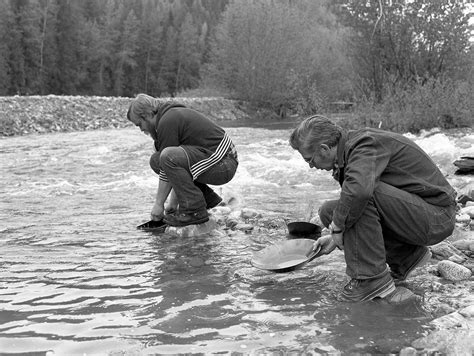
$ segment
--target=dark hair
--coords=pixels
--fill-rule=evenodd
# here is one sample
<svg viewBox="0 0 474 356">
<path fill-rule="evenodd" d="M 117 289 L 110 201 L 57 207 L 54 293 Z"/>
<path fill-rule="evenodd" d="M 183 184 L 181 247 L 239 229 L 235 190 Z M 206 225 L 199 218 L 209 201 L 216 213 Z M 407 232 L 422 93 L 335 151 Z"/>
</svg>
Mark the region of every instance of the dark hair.
<svg viewBox="0 0 474 356">
<path fill-rule="evenodd" d="M 305 119 L 295 128 L 290 137 L 289 142 L 292 148 L 301 152 L 301 150 L 308 151 L 314 151 L 319 145 L 324 144 L 328 145 L 331 148 L 337 145 L 342 134 L 342 128 L 323 116 L 316 115 Z"/>
</svg>

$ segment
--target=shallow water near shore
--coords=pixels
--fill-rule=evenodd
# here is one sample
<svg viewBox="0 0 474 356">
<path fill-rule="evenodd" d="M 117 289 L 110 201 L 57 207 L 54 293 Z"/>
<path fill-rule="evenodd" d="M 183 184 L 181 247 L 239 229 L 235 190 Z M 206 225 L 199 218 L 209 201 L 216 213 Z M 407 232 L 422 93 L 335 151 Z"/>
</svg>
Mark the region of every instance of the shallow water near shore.
<svg viewBox="0 0 474 356">
<path fill-rule="evenodd" d="M 252 253 L 286 237 L 285 229 L 263 230 L 256 229 L 251 233 L 220 230 L 209 235 L 191 238 L 180 238 L 137 230 L 136 226 L 148 220 L 158 180 L 149 168 L 148 159 L 153 149 L 151 139 L 132 128 L 127 129 L 48 134 L 0 139 L 1 166 L 0 191 L 2 197 L 0 217 L 0 353 L 39 352 L 53 351 L 57 355 L 154 354 L 309 352 L 327 352 L 331 351 L 385 353 L 396 352 L 423 334 L 432 317 L 425 307 L 422 298 L 402 305 L 390 305 L 379 300 L 355 305 L 338 301 L 338 294 L 345 282 L 343 254 L 339 251 L 317 259 L 290 273 L 273 273 L 254 269 L 250 263 Z M 309 169 L 306 163 L 288 145 L 289 129 L 276 129 L 231 127 L 227 129 L 238 149 L 240 163 L 237 175 L 230 183 L 215 189 L 225 197 L 235 197 L 239 208 L 253 208 L 271 218 L 308 219 L 310 208 L 338 195 L 338 186 L 327 173 Z"/>
</svg>

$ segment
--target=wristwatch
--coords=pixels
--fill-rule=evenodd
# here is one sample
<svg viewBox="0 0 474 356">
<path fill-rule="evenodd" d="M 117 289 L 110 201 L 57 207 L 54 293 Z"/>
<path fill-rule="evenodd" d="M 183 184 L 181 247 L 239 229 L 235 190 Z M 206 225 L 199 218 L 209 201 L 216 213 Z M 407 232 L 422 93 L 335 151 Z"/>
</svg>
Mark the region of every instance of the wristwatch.
<svg viewBox="0 0 474 356">
<path fill-rule="evenodd" d="M 334 223 L 331 223 L 329 229 L 330 227 L 330 231 L 331 235 L 334 234 L 339 234 L 343 232 L 343 230 L 339 229 L 335 229 L 335 227 Z"/>
</svg>

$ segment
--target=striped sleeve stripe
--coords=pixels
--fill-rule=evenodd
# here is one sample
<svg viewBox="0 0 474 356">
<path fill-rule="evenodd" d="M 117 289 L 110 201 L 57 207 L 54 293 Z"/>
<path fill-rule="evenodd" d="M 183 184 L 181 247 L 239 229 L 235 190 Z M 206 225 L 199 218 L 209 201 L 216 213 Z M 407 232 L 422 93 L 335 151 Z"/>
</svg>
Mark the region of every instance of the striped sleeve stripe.
<svg viewBox="0 0 474 356">
<path fill-rule="evenodd" d="M 169 181 L 167 177 L 165 172 L 161 170 L 159 172 L 159 179 L 163 181 L 167 182 Z"/>
<path fill-rule="evenodd" d="M 215 152 L 210 156 L 206 159 L 202 160 L 191 166 L 190 170 L 194 180 L 201 174 L 213 165 L 221 160 L 225 155 L 231 146 L 232 142 L 229 136 L 225 133 L 223 138 L 219 144 Z"/>
</svg>

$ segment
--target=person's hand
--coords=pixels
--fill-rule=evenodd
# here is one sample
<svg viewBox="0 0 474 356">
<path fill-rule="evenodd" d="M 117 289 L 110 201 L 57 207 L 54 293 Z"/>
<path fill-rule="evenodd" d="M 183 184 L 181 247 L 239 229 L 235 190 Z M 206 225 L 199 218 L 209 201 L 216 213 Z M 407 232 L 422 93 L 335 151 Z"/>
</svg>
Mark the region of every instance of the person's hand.
<svg viewBox="0 0 474 356">
<path fill-rule="evenodd" d="M 327 235 L 322 237 L 321 236 L 318 240 L 317 239 L 313 245 L 313 249 L 316 250 L 321 249 L 319 252 L 320 255 L 326 254 L 330 254 L 336 247 L 337 246 L 334 240 L 333 239 L 333 235 Z"/>
<path fill-rule="evenodd" d="M 164 216 L 164 205 L 162 204 L 155 203 L 152 209 L 151 214 L 151 220 L 157 221 L 162 219 Z"/>
</svg>

